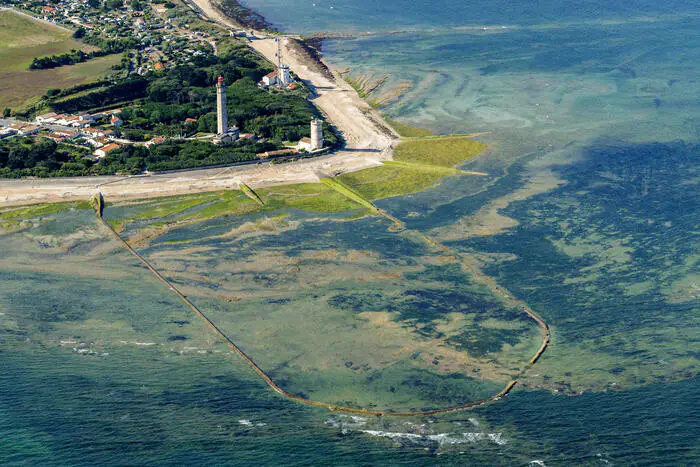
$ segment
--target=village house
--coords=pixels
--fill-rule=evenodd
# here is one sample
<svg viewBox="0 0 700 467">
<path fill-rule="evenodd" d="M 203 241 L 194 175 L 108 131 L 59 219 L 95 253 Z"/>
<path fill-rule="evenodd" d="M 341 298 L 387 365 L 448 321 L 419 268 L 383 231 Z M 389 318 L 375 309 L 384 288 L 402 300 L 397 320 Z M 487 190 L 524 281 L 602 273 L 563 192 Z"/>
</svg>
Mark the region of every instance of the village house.
<svg viewBox="0 0 700 467">
<path fill-rule="evenodd" d="M 55 130 L 54 133 L 60 135 L 61 135 L 68 139 L 72 139 L 76 138 L 80 135 L 77 131 L 65 130 Z"/>
<path fill-rule="evenodd" d="M 85 124 L 81 121 L 79 116 L 71 116 L 65 118 L 65 125 L 69 126 L 78 127 L 82 126 Z"/>
<path fill-rule="evenodd" d="M 63 135 L 62 135 L 55 133 L 51 133 L 49 134 L 43 135 L 44 138 L 52 140 L 58 143 L 62 142 L 67 138 Z"/>
<path fill-rule="evenodd" d="M 304 137 L 298 142 L 297 149 L 300 151 L 304 150 L 307 151 L 312 151 L 313 143 L 312 145 L 312 140 L 308 137 Z"/>
<path fill-rule="evenodd" d="M 87 137 L 95 137 L 104 136 L 103 131 L 98 128 L 83 128 L 81 131 L 82 134 Z"/>
<path fill-rule="evenodd" d="M 277 84 L 278 71 L 274 71 L 263 77 L 261 83 L 260 81 L 259 86 L 273 86 Z"/>
<path fill-rule="evenodd" d="M 118 144 L 114 143 L 110 143 L 100 148 L 93 152 L 93 155 L 97 157 L 98 159 L 101 158 L 106 157 L 106 155 L 120 147 Z"/>
<path fill-rule="evenodd" d="M 43 114 L 36 117 L 35 121 L 39 123 L 50 123 L 54 122 L 57 116 L 57 114 L 53 112 Z"/>
<path fill-rule="evenodd" d="M 94 122 L 96 120 L 94 116 L 92 115 L 84 114 L 82 114 L 78 116 L 81 122 L 90 123 Z"/>
<path fill-rule="evenodd" d="M 36 134 L 41 130 L 41 127 L 37 125 L 33 125 L 22 122 L 17 122 L 10 125 L 9 127 L 17 132 L 17 134 L 22 136 Z"/>
<path fill-rule="evenodd" d="M 165 137 L 161 136 L 157 136 L 145 143 L 145 147 L 149 148 L 154 145 L 162 143 L 165 141 Z"/>
</svg>

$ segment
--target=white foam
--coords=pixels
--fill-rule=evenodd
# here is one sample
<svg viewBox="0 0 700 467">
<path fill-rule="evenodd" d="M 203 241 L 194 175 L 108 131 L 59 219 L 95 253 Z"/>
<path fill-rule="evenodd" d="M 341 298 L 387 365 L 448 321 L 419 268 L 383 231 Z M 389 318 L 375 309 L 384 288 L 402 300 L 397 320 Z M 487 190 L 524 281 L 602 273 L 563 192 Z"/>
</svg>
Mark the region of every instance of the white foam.
<svg viewBox="0 0 700 467">
<path fill-rule="evenodd" d="M 502 437 L 502 433 L 490 433 L 489 435 L 488 433 L 488 438 L 496 444 L 499 445 L 503 445 L 507 444 L 507 440 L 506 440 Z"/>
<path fill-rule="evenodd" d="M 477 419 L 473 418 L 469 418 L 468 421 L 473 424 L 476 428 L 477 427 L 479 426 L 479 421 Z"/>
<path fill-rule="evenodd" d="M 458 434 L 450 433 L 428 434 L 424 435 L 412 433 L 393 432 L 376 430 L 361 430 L 361 432 L 372 436 L 381 437 L 392 439 L 401 439 L 413 441 L 425 441 L 437 443 L 441 446 L 471 443 L 476 443 L 487 439 L 499 445 L 503 445 L 508 442 L 503 438 L 501 433 L 488 433 L 470 432 Z"/>
<path fill-rule="evenodd" d="M 62 340 L 60 341 L 59 341 L 61 345 L 75 344 L 78 342 L 74 340 Z"/>
<path fill-rule="evenodd" d="M 364 433 L 368 434 L 372 436 L 383 437 L 394 439 L 398 438 L 411 439 L 419 439 L 423 436 L 416 434 L 408 433 L 392 432 L 388 432 L 376 430 L 360 430 Z"/>
<path fill-rule="evenodd" d="M 238 420 L 238 423 L 245 426 L 253 426 L 253 424 L 250 420 L 244 419 L 240 419 L 242 420 Z"/>
<path fill-rule="evenodd" d="M 541 460 L 533 460 L 527 465 L 533 465 L 542 466 L 544 467 L 546 464 Z"/>
</svg>

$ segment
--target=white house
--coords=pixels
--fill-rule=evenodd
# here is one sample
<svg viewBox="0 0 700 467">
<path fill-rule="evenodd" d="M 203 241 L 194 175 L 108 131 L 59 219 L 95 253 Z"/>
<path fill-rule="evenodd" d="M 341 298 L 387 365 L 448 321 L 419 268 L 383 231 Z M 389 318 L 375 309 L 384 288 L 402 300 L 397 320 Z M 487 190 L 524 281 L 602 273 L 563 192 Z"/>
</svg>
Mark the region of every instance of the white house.
<svg viewBox="0 0 700 467">
<path fill-rule="evenodd" d="M 312 142 L 310 138 L 306 137 L 304 137 L 298 142 L 297 147 L 298 150 L 301 151 L 303 150 L 310 151 L 312 150 Z"/>
<path fill-rule="evenodd" d="M 277 84 L 278 80 L 278 71 L 275 71 L 263 77 L 261 83 L 260 81 L 259 85 L 264 86 L 272 86 Z"/>
<path fill-rule="evenodd" d="M 93 156 L 94 155 L 98 158 L 102 158 L 112 151 L 117 149 L 121 147 L 118 144 L 114 143 L 110 143 L 100 148 L 93 152 Z"/>
<path fill-rule="evenodd" d="M 41 123 L 49 123 L 54 122 L 57 115 L 56 113 L 52 112 L 46 114 L 40 115 L 36 117 L 36 122 Z"/>
</svg>

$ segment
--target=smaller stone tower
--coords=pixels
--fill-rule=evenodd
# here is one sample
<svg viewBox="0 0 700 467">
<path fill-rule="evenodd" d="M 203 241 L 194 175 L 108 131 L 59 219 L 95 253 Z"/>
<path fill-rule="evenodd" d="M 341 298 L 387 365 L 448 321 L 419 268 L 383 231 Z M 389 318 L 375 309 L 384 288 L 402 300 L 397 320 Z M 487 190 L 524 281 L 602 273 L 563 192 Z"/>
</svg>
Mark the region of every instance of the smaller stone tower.
<svg viewBox="0 0 700 467">
<path fill-rule="evenodd" d="M 313 118 L 311 120 L 311 151 L 322 149 L 324 144 L 323 133 L 323 121 Z"/>
</svg>

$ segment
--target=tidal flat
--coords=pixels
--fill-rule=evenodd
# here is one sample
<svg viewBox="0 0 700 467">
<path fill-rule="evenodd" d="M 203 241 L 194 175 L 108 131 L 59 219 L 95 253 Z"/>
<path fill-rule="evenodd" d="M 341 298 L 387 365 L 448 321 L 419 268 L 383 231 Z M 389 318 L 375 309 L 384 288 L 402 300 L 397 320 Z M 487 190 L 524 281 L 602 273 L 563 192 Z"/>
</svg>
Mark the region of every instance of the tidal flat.
<svg viewBox="0 0 700 467">
<path fill-rule="evenodd" d="M 285 389 L 301 396 L 349 406 L 390 410 L 418 410 L 444 408 L 490 397 L 511 380 L 540 345 L 535 323 L 477 283 L 452 260 L 411 237 L 389 232 L 385 221 L 372 217 L 355 218 L 363 206 L 333 214 L 321 211 L 318 198 L 329 197 L 334 206 L 344 206 L 333 191 L 322 185 L 277 188 L 259 191 L 264 207 L 238 192 L 109 205 L 104 214 L 154 264 Z M 28 317 L 19 308 L 17 319 L 7 321 L 27 339 L 47 340 L 61 348 L 63 342 L 92 343 L 71 351 L 91 355 L 110 354 L 110 346 L 143 345 L 181 354 L 191 351 L 222 352 L 222 345 L 196 319 L 182 317 L 183 306 L 174 304 L 172 296 L 152 278 L 139 284 L 146 272 L 107 237 L 100 237 L 100 228 L 84 206 L 68 205 L 54 211 L 34 207 L 39 217 L 32 226 L 6 234 L 15 251 L 33 254 L 29 262 L 43 266 L 29 269 L 23 259 L 4 258 L 9 295 L 6 303 L 22 303 L 31 308 L 35 296 L 43 306 Z M 164 306 L 165 313 L 141 315 L 134 309 L 139 288 L 146 287 L 169 298 L 155 299 L 145 306 Z M 37 280 L 49 283 L 31 293 L 21 293 L 22 284 Z M 81 306 L 72 306 L 65 300 L 77 291 L 81 298 Z M 273 208 L 281 194 L 292 211 Z M 133 284 L 124 268 L 140 270 Z M 35 317 L 38 334 L 34 334 L 31 317 Z M 69 229 L 82 235 L 63 235 Z M 114 307 L 125 315 L 117 318 Z"/>
</svg>

